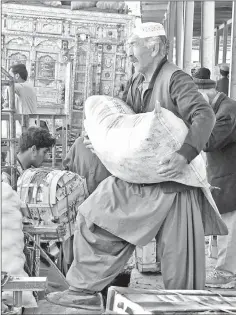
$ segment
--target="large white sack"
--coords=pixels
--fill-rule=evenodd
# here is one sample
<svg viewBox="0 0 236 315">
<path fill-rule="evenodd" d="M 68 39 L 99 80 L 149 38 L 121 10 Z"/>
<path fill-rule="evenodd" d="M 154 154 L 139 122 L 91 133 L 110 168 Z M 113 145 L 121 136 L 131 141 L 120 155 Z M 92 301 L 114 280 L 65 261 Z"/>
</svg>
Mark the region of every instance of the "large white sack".
<svg viewBox="0 0 236 315">
<path fill-rule="evenodd" d="M 2 223 L 2 271 L 8 272 L 11 276 L 15 276 L 28 277 L 27 273 L 24 270 L 25 257 L 23 252 L 24 246 L 24 235 L 22 229 L 23 228 L 22 221 L 22 215 L 20 210 L 21 204 L 20 198 L 17 193 L 13 190 L 9 184 L 2 182 Z M 23 304 L 22 304 L 25 308 L 38 307 L 34 297 L 32 293 L 25 291 L 22 298 Z M 12 305 L 13 293 L 9 291 L 2 291 L 2 300 L 6 300 L 5 304 Z"/>
<path fill-rule="evenodd" d="M 85 103 L 85 120 L 84 125 L 98 157 L 105 166 L 114 176 L 131 183 L 157 183 L 167 181 L 175 181 L 180 183 L 197 187 L 208 187 L 205 163 L 200 153 L 191 163 L 184 168 L 181 175 L 174 178 L 160 177 L 157 172 L 164 166 L 158 164 L 162 159 L 170 156 L 182 146 L 188 132 L 188 128 L 182 120 L 165 108 L 161 108 L 157 101 L 155 111 L 140 114 L 136 114 L 121 100 L 105 96 L 90 96 Z"/>
</svg>

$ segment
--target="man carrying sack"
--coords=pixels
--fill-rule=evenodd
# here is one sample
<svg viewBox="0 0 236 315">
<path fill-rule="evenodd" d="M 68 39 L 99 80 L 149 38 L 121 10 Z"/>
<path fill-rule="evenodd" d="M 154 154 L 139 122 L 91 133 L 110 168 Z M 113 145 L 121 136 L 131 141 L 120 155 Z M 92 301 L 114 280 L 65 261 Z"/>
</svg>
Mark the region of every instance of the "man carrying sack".
<svg viewBox="0 0 236 315">
<path fill-rule="evenodd" d="M 205 249 L 204 234 L 215 235 L 227 234 L 227 228 L 217 212 L 213 210 L 200 188 L 187 186 L 170 181 L 165 183 L 145 185 L 128 183 L 112 176 L 102 181 L 96 189 L 78 209 L 77 222 L 77 229 L 74 236 L 74 260 L 70 269 L 67 274 L 67 280 L 71 287 L 67 291 L 49 294 L 46 298 L 52 303 L 69 307 L 82 308 L 97 308 L 101 297 L 100 293 L 121 271 L 132 254 L 136 245 L 144 246 L 156 236 L 158 249 L 158 254 L 162 267 L 162 273 L 165 289 L 202 290 L 205 286 Z M 208 140 L 215 123 L 215 116 L 211 107 L 198 91 L 191 77 L 167 60 L 168 44 L 163 26 L 157 23 L 145 23 L 135 30 L 129 40 L 129 57 L 135 68 L 136 72 L 128 83 L 124 96 L 124 101 L 137 113 L 143 113 L 153 111 L 155 103 L 149 101 L 153 97 L 169 110 L 184 120 L 189 127 L 189 131 L 185 141 L 180 150 L 169 160 L 165 162 L 167 166 L 161 176 L 175 176 L 199 154 Z M 86 144 L 90 147 L 89 139 Z"/>
</svg>

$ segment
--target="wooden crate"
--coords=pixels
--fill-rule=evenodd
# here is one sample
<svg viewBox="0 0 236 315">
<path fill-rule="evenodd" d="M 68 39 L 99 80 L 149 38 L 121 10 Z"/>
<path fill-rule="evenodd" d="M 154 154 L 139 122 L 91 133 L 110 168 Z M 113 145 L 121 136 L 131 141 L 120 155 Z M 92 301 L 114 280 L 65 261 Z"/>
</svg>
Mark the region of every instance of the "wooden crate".
<svg viewBox="0 0 236 315">
<path fill-rule="evenodd" d="M 231 313 L 235 314 L 236 310 L 236 291 L 222 291 L 215 293 L 210 291 L 202 290 L 152 290 L 136 289 L 116 287 L 109 287 L 106 309 L 106 314 L 179 314 L 183 314 L 187 315 L 192 314 L 224 314 Z"/>
<path fill-rule="evenodd" d="M 145 246 L 141 247 L 136 246 L 135 253 L 136 267 L 139 271 L 143 273 L 148 272 L 160 272 L 161 269 L 160 262 L 157 261 L 157 248 L 156 241 L 154 238 L 152 241 Z"/>
</svg>

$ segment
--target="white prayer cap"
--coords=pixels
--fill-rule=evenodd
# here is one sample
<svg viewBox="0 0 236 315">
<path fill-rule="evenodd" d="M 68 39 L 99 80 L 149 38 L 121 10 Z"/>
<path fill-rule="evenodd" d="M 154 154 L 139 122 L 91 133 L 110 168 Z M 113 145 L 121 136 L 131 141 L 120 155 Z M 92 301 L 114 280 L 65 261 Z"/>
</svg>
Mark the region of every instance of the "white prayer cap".
<svg viewBox="0 0 236 315">
<path fill-rule="evenodd" d="M 222 70 L 228 72 L 229 72 L 229 68 L 228 64 L 224 63 L 220 65 L 220 70 Z"/>
<path fill-rule="evenodd" d="M 143 23 L 138 26 L 133 30 L 133 34 L 138 36 L 139 38 L 143 38 L 154 37 L 163 35 L 166 36 L 166 34 L 163 25 L 159 23 L 151 22 L 146 22 L 148 23 Z"/>
</svg>

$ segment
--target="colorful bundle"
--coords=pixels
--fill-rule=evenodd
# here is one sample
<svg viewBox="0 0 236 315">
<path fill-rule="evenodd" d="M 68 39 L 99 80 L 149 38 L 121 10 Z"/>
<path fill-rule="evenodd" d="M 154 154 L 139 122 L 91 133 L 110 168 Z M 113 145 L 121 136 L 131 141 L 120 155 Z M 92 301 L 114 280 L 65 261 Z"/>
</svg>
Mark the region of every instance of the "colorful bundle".
<svg viewBox="0 0 236 315">
<path fill-rule="evenodd" d="M 35 226 L 40 225 L 52 225 L 60 223 L 64 223 L 66 226 L 67 233 L 64 239 L 67 239 L 74 231 L 74 225 L 76 218 L 78 206 L 87 198 L 88 194 L 86 180 L 77 174 L 71 172 L 58 170 L 53 170 L 49 168 L 30 168 L 24 172 L 18 180 L 17 191 L 24 206 L 28 209 L 29 215 L 33 221 Z"/>
</svg>

